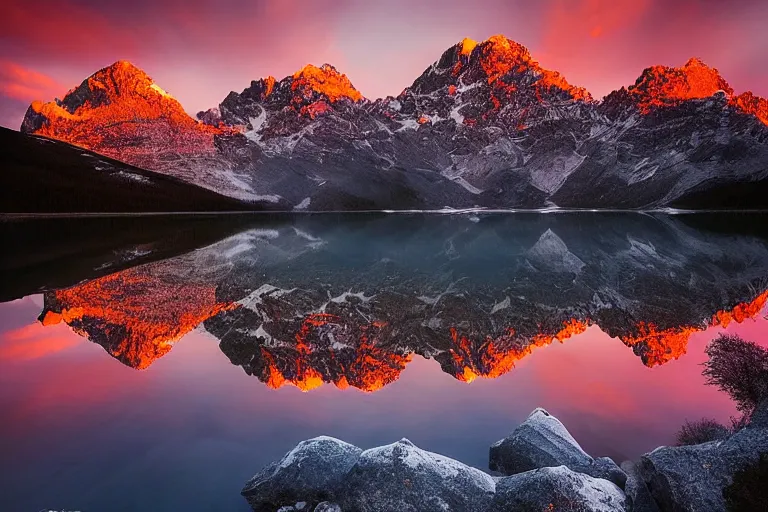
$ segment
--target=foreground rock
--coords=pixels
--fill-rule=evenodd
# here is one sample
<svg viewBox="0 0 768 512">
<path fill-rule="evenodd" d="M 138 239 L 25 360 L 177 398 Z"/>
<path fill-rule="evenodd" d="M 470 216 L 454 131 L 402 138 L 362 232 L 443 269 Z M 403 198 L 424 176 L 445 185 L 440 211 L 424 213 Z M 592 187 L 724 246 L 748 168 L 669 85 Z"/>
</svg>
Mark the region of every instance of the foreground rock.
<svg viewBox="0 0 768 512">
<path fill-rule="evenodd" d="M 259 512 L 273 511 L 283 506 L 292 506 L 296 509 L 313 510 L 310 506 L 333 498 L 334 491 L 360 456 L 362 450 L 352 445 L 333 438 L 322 436 L 300 443 L 280 460 L 269 465 L 247 482 L 242 492 L 254 511 Z M 304 503 L 299 507 L 293 506 Z"/>
<path fill-rule="evenodd" d="M 500 512 L 513 511 L 536 511 L 559 510 L 578 511 L 623 512 L 627 510 L 627 498 L 619 487 L 608 481 L 572 471 L 565 466 L 541 468 L 498 480 L 492 510 Z"/>
<path fill-rule="evenodd" d="M 419 449 L 406 439 L 400 442 L 364 451 L 347 476 L 341 495 L 342 509 L 366 512 L 405 510 L 431 511 L 460 510 L 487 510 L 495 490 L 495 482 L 491 476 L 481 471 L 444 456 Z"/>
<path fill-rule="evenodd" d="M 602 478 L 610 481 L 623 488 L 627 478 L 626 474 L 609 458 L 594 459 L 584 451 L 560 421 L 542 408 L 537 408 L 529 416 L 524 423 L 519 426 L 507 437 L 491 446 L 489 466 L 491 470 L 498 471 L 505 475 L 511 475 L 547 467 L 565 466 L 574 471 L 586 474 L 596 478 Z"/>
<path fill-rule="evenodd" d="M 621 469 L 627 474 L 627 479 L 624 490 L 626 494 L 629 508 L 634 512 L 659 512 L 659 509 L 639 471 L 638 463 L 631 461 L 626 461 L 621 465 Z"/>
<path fill-rule="evenodd" d="M 692 511 L 704 510 L 711 511 L 727 510 L 722 491 L 732 483 L 734 473 L 758 461 L 761 453 L 768 452 L 768 429 L 753 424 L 723 441 L 716 441 L 697 445 L 674 447 L 661 447 L 642 457 L 640 463 L 640 472 L 648 486 L 655 501 L 663 512 Z"/>
<path fill-rule="evenodd" d="M 732 483 L 734 474 L 758 462 L 761 453 L 768 453 L 768 431 L 761 422 L 754 423 L 725 440 L 691 446 L 659 448 L 641 458 L 639 463 L 625 462 L 620 470 L 609 458 L 594 459 L 583 451 L 560 421 L 542 409 L 537 409 L 508 437 L 491 447 L 491 468 L 509 474 L 498 478 L 444 456 L 422 450 L 406 439 L 385 446 L 364 450 L 330 437 L 320 437 L 300 443 L 280 460 L 269 465 L 248 482 L 242 492 L 254 511 L 305 512 L 397 512 L 404 511 L 434 512 L 492 511 L 655 512 L 726 511 L 723 490 Z"/>
<path fill-rule="evenodd" d="M 420 449 L 407 439 L 388 445 L 364 451 L 341 441 L 326 436 L 301 442 L 278 462 L 270 464 L 247 483 L 242 492 L 255 512 L 279 510 L 283 512 L 298 510 L 321 512 L 353 511 L 360 512 L 377 512 L 411 510 L 440 512 L 445 511 L 488 510 L 495 491 L 495 480 L 490 475 L 452 459 Z"/>
</svg>

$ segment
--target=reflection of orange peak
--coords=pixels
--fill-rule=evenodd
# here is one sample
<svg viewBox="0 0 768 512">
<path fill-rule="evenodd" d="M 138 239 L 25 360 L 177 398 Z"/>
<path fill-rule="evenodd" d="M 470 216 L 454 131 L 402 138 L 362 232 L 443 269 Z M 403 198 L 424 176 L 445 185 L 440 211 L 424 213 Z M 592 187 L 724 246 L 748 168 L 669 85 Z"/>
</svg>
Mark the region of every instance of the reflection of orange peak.
<svg viewBox="0 0 768 512">
<path fill-rule="evenodd" d="M 318 359 L 311 357 L 318 349 L 313 350 L 309 339 L 315 329 L 338 322 L 339 318 L 334 315 L 324 313 L 308 314 L 295 336 L 296 342 L 296 359 L 288 363 L 289 367 L 281 369 L 276 357 L 265 347 L 261 347 L 261 353 L 267 367 L 266 373 L 262 378 L 270 388 L 277 389 L 288 383 L 306 392 L 321 386 L 325 382 L 332 382 L 340 389 L 345 389 L 351 386 L 366 392 L 374 392 L 397 380 L 405 366 L 413 359 L 411 354 L 403 355 L 377 347 L 372 339 L 379 330 L 387 326 L 387 322 L 375 321 L 368 325 L 360 326 L 359 344 L 355 350 L 355 357 L 348 365 L 336 360 L 332 348 L 329 356 L 339 374 L 339 377 L 324 376 L 321 371 L 328 368 L 317 369 L 311 365 Z"/>
<path fill-rule="evenodd" d="M 56 306 L 50 310 L 46 310 L 40 319 L 43 325 L 52 325 L 63 320 L 77 333 L 103 346 L 111 355 L 127 365 L 137 369 L 144 369 L 171 350 L 173 344 L 201 323 L 224 310 L 233 309 L 236 305 L 216 302 L 215 288 L 209 285 L 189 283 L 169 284 L 149 274 L 142 273 L 139 267 L 100 278 L 68 289 L 54 292 Z"/>
<path fill-rule="evenodd" d="M 729 311 L 719 311 L 713 315 L 710 325 L 726 327 L 732 322 L 740 323 L 747 319 L 753 318 L 759 314 L 768 302 L 768 289 L 749 303 L 741 303 L 737 305 Z"/>
<path fill-rule="evenodd" d="M 521 360 L 532 353 L 534 349 L 548 345 L 557 340 L 561 342 L 571 337 L 583 333 L 587 328 L 590 322 L 574 319 L 565 321 L 561 330 L 553 334 L 539 334 L 527 341 L 515 339 L 515 329 L 508 329 L 505 334 L 494 339 L 489 337 L 478 346 L 474 347 L 472 342 L 465 336 L 459 336 L 455 328 L 451 328 L 450 332 L 454 345 L 450 350 L 456 370 L 454 375 L 458 380 L 469 383 L 478 377 L 491 378 L 496 378 L 507 373 Z"/>
<path fill-rule="evenodd" d="M 683 326 L 664 329 L 659 329 L 653 324 L 641 322 L 637 327 L 638 335 L 622 338 L 622 342 L 629 346 L 640 346 L 643 350 L 641 355 L 645 364 L 650 367 L 664 364 L 685 354 L 690 336 L 696 332 L 702 331 L 711 326 L 717 326 L 726 327 L 732 322 L 740 323 L 758 315 L 768 302 L 768 292 L 767 290 L 748 303 L 740 303 L 729 310 L 722 310 L 715 313 L 708 325 L 694 326 Z"/>
<path fill-rule="evenodd" d="M 293 74 L 292 90 L 299 90 L 306 96 L 310 96 L 314 92 L 325 95 L 332 103 L 344 98 L 356 102 L 363 99 L 362 94 L 356 90 L 346 75 L 338 72 L 335 67 L 329 64 L 324 64 L 319 68 L 310 64 Z"/>
</svg>

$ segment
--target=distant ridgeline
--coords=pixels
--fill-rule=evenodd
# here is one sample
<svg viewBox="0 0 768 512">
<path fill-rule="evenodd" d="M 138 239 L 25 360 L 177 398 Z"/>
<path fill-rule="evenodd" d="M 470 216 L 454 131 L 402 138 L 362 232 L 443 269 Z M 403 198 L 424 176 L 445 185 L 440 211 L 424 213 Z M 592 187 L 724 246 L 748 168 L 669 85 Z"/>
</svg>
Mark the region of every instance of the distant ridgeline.
<svg viewBox="0 0 768 512">
<path fill-rule="evenodd" d="M 635 83 L 597 101 L 583 88 L 570 84 L 560 73 L 542 68 L 525 47 L 500 35 L 481 42 L 465 39 L 452 47 L 397 96 L 369 101 L 333 65 L 307 67 L 279 81 L 272 76 L 254 81 L 240 93 L 231 92 L 218 107 L 199 113 L 197 120 L 187 115 L 180 104 L 131 63 L 120 61 L 94 74 L 60 100 L 32 103 L 21 126 L 22 132 L 58 139 L 148 170 L 164 173 L 238 199 L 269 204 L 278 209 L 320 210 L 486 208 L 768 208 L 768 101 L 749 92 L 737 94 L 715 69 L 694 58 L 679 68 L 656 66 L 644 70 Z"/>
</svg>

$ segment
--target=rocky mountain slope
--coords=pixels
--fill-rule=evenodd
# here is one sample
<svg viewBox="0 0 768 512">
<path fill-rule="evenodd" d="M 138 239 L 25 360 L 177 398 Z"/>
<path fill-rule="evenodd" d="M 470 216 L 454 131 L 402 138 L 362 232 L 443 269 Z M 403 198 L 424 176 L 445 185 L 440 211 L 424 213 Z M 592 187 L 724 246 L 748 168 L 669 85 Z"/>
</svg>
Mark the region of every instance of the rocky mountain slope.
<svg viewBox="0 0 768 512">
<path fill-rule="evenodd" d="M 222 195 L 169 175 L 145 170 L 71 145 L 41 137 L 23 134 L 0 127 L 0 161 L 3 167 L 0 176 L 0 213 L 91 213 L 239 211 L 261 209 L 261 204 L 248 203 Z"/>
<path fill-rule="evenodd" d="M 568 82 L 561 74 L 543 68 L 524 46 L 499 35 L 480 43 L 466 39 L 453 46 L 398 96 L 369 101 L 333 65 L 309 66 L 279 81 L 272 77 L 256 80 L 240 93 L 232 92 L 217 107 L 198 114 L 199 122 L 184 114 L 181 106 L 132 65 L 121 61 L 93 75 L 58 102 L 31 105 L 21 130 L 62 139 L 140 166 L 171 174 L 236 197 L 269 199 L 290 208 L 309 210 L 384 209 L 580 207 L 589 208 L 639 208 L 673 206 L 718 207 L 718 190 L 726 187 L 737 203 L 745 184 L 765 187 L 768 182 L 768 102 L 748 92 L 737 95 L 717 71 L 694 58 L 679 68 L 657 66 L 645 69 L 636 82 L 596 102 L 587 91 Z M 741 206 L 751 208 L 767 206 L 762 196 L 745 194 Z"/>
</svg>

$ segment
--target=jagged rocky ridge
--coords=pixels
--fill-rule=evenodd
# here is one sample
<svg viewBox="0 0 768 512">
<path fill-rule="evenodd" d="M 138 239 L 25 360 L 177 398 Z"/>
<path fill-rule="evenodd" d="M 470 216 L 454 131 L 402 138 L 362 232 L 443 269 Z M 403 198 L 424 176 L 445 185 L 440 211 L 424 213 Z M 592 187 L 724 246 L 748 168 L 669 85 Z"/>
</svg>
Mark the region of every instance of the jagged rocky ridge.
<svg viewBox="0 0 768 512">
<path fill-rule="evenodd" d="M 620 468 L 609 458 L 594 459 L 586 454 L 560 421 L 545 410 L 538 408 L 506 438 L 494 444 L 490 450 L 490 468 L 502 476 L 492 476 L 455 460 L 420 449 L 406 439 L 390 445 L 364 450 L 334 438 L 320 437 L 301 442 L 281 459 L 267 466 L 245 484 L 242 493 L 255 512 L 335 511 L 386 512 L 399 510 L 440 511 L 529 511 L 564 510 L 584 512 L 669 512 L 687 510 L 725 511 L 723 489 L 731 483 L 734 473 L 757 461 L 762 453 L 768 451 L 768 430 L 764 424 L 753 423 L 725 440 L 686 447 L 661 447 L 642 457 L 639 463 L 627 461 Z"/>
<path fill-rule="evenodd" d="M 283 207 L 307 210 L 566 207 L 607 208 L 766 206 L 763 194 L 749 194 L 750 189 L 768 190 L 768 101 L 748 93 L 737 95 L 717 71 L 694 58 L 678 69 L 658 66 L 645 69 L 635 84 L 595 101 L 585 89 L 569 84 L 561 74 L 541 68 L 524 46 L 499 35 L 480 43 L 465 39 L 451 48 L 398 96 L 369 101 L 333 65 L 309 66 L 279 81 L 271 77 L 255 81 L 240 93 L 231 92 L 218 107 L 198 114 L 198 123 L 141 71 L 122 61 L 95 74 L 59 102 L 31 105 L 21 130 L 60 138 L 150 169 L 166 172 L 237 197 L 271 201 Z"/>
<path fill-rule="evenodd" d="M 594 324 L 628 347 L 648 366 L 663 364 L 684 355 L 690 335 L 711 326 L 743 321 L 760 313 L 768 300 L 768 284 L 765 280 L 768 249 L 765 233 L 733 230 L 739 223 L 761 227 L 754 217 L 726 216 L 727 231 L 721 233 L 701 218 L 633 215 L 520 215 L 514 216 L 362 216 L 340 222 L 326 216 L 262 220 L 237 235 L 174 259 L 142 265 L 66 289 L 47 292 L 41 319 L 45 324 L 64 321 L 129 366 L 144 368 L 169 351 L 173 343 L 202 322 L 206 330 L 220 340 L 220 348 L 234 364 L 273 388 L 291 384 L 307 391 L 325 383 L 371 392 L 396 380 L 415 354 L 435 360 L 445 372 L 462 381 L 502 376 L 539 347 L 575 336 Z"/>
</svg>

